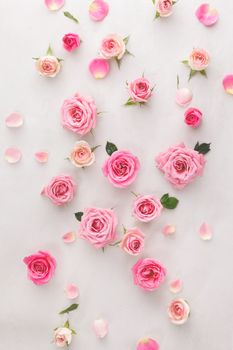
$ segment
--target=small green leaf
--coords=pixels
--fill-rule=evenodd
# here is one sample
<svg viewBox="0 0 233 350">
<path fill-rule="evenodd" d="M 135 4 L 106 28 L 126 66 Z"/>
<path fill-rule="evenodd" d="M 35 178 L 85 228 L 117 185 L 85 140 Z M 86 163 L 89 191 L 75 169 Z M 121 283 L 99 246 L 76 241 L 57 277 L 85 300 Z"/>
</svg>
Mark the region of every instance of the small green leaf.
<svg viewBox="0 0 233 350">
<path fill-rule="evenodd" d="M 115 144 L 111 143 L 112 142 L 107 142 L 106 146 L 105 148 L 108 155 L 111 156 L 112 154 L 113 153 L 118 150 L 118 149 Z"/>
<path fill-rule="evenodd" d="M 134 57 L 134 53 L 133 55 L 130 51 L 129 52 L 126 48 L 125 53 L 126 54 Z"/>
<path fill-rule="evenodd" d="M 49 46 L 46 53 L 47 55 L 51 55 L 52 57 L 53 53 L 51 46 L 49 44 Z"/>
<path fill-rule="evenodd" d="M 74 214 L 77 220 L 81 222 L 82 217 L 84 213 L 82 212 L 77 212 Z"/>
<path fill-rule="evenodd" d="M 179 75 L 177 75 L 177 89 L 179 89 L 180 82 L 179 77 Z"/>
<path fill-rule="evenodd" d="M 33 60 L 38 60 L 40 58 L 38 57 L 32 57 Z"/>
<path fill-rule="evenodd" d="M 122 62 L 121 63 L 122 59 L 119 60 L 116 56 L 115 59 L 115 60 L 117 64 L 119 69 L 120 69 L 121 64 Z"/>
<path fill-rule="evenodd" d="M 70 328 L 69 320 L 67 320 L 64 325 L 65 328 Z"/>
<path fill-rule="evenodd" d="M 154 20 L 160 17 L 160 14 L 157 10 L 154 18 Z"/>
<path fill-rule="evenodd" d="M 196 71 L 191 69 L 190 72 L 188 81 L 189 80 L 191 80 L 191 78 L 198 72 Z"/>
<path fill-rule="evenodd" d="M 124 105 L 125 106 L 130 106 L 135 105 L 138 103 L 134 102 L 130 97 Z"/>
<path fill-rule="evenodd" d="M 121 240 L 117 241 L 108 245 L 112 246 L 116 246 L 120 244 Z"/>
<path fill-rule="evenodd" d="M 91 148 L 92 153 L 93 152 L 102 145 L 98 145 Z"/>
<path fill-rule="evenodd" d="M 73 329 L 71 329 L 71 331 L 73 335 L 77 335 L 76 331 Z"/>
<path fill-rule="evenodd" d="M 207 74 L 205 70 L 201 70 L 200 73 L 202 75 L 206 77 L 207 79 Z"/>
<path fill-rule="evenodd" d="M 103 246 L 102 248 L 102 252 L 104 253 L 105 252 L 105 248 Z"/>
<path fill-rule="evenodd" d="M 175 209 L 177 206 L 179 202 L 179 200 L 178 199 L 174 197 L 170 197 L 168 193 L 166 194 L 165 194 L 161 197 L 160 201 L 163 207 L 169 209 Z"/>
<path fill-rule="evenodd" d="M 71 14 L 70 12 L 66 11 L 64 12 L 63 12 L 65 17 L 66 17 L 72 20 L 76 23 L 79 23 L 78 19 Z"/>
<path fill-rule="evenodd" d="M 188 65 L 189 63 L 189 61 L 188 60 L 184 60 L 180 62 L 184 63 L 182 64 Z"/>
<path fill-rule="evenodd" d="M 57 59 L 59 63 L 65 60 L 61 58 L 57 58 Z"/>
<path fill-rule="evenodd" d="M 130 37 L 131 36 L 128 36 L 123 39 L 123 40 L 126 46 L 128 44 Z"/>
<path fill-rule="evenodd" d="M 176 3 L 176 1 L 172 1 L 172 5 L 175 5 Z"/>
<path fill-rule="evenodd" d="M 68 307 L 60 312 L 59 313 L 60 315 L 68 313 L 77 309 L 79 305 L 75 303 L 76 304 L 73 304 Z"/>
<path fill-rule="evenodd" d="M 211 143 L 205 143 L 199 144 L 201 143 L 197 142 L 194 148 L 194 150 L 201 154 L 203 154 L 203 155 L 207 153 L 211 150 L 210 147 Z"/>
<path fill-rule="evenodd" d="M 152 2 L 155 6 L 155 0 L 152 0 Z"/>
</svg>

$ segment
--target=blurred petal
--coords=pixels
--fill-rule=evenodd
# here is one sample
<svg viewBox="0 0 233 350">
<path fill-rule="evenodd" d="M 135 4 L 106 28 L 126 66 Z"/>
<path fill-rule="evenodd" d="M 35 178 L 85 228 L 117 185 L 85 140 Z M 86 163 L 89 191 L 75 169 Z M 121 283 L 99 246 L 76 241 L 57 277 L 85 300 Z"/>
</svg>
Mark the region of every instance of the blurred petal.
<svg viewBox="0 0 233 350">
<path fill-rule="evenodd" d="M 65 292 L 68 299 L 74 299 L 78 297 L 79 295 L 79 291 L 78 287 L 74 284 L 68 284 L 65 289 Z"/>
<path fill-rule="evenodd" d="M 177 90 L 176 95 L 176 103 L 180 106 L 185 106 L 189 104 L 192 100 L 193 96 L 192 92 L 187 88 L 181 88 Z"/>
<path fill-rule="evenodd" d="M 222 83 L 223 83 L 223 86 L 226 93 L 233 95 L 233 75 L 229 75 L 225 76 Z"/>
<path fill-rule="evenodd" d="M 95 21 L 102 21 L 108 14 L 109 10 L 109 6 L 105 1 L 101 0 L 95 0 L 90 4 L 89 9 L 89 14 L 91 19 Z"/>
<path fill-rule="evenodd" d="M 56 11 L 60 9 L 64 6 L 65 0 L 45 0 L 45 4 L 50 11 Z"/>
<path fill-rule="evenodd" d="M 5 122 L 7 126 L 11 128 L 15 128 L 20 127 L 23 123 L 23 117 L 18 113 L 14 113 L 10 114 L 7 118 L 6 116 Z"/>
<path fill-rule="evenodd" d="M 14 164 L 12 163 L 16 163 L 21 160 L 22 155 L 20 150 L 16 148 L 13 147 L 11 148 L 6 149 L 5 154 L 5 160 L 8 162 Z"/>
<path fill-rule="evenodd" d="M 73 243 L 76 239 L 76 234 L 73 232 L 69 232 L 65 233 L 62 237 L 64 243 Z"/>
<path fill-rule="evenodd" d="M 143 338 L 139 340 L 137 346 L 137 350 L 159 350 L 160 347 L 158 343 L 154 339 L 150 338 Z"/>
<path fill-rule="evenodd" d="M 210 6 L 210 5 L 205 3 L 205 4 L 200 5 L 196 11 L 196 16 L 199 21 L 206 26 L 210 26 L 214 24 L 218 21 L 219 17 L 218 11 Z"/>
<path fill-rule="evenodd" d="M 102 319 L 99 319 L 95 320 L 93 325 L 94 329 L 94 331 L 97 337 L 100 338 L 104 338 L 108 333 L 108 322 L 106 320 Z"/>
<path fill-rule="evenodd" d="M 173 225 L 165 225 L 162 230 L 162 231 L 166 236 L 174 234 L 176 230 L 176 227 Z"/>
<path fill-rule="evenodd" d="M 36 152 L 35 155 L 35 159 L 40 163 L 46 163 L 48 160 L 48 153 L 44 151 L 38 151 L 40 152 Z"/>
<path fill-rule="evenodd" d="M 179 279 L 178 279 L 171 281 L 171 283 L 169 285 L 169 290 L 173 293 L 175 294 L 176 293 L 180 292 L 182 288 L 183 284 L 181 280 Z"/>
<path fill-rule="evenodd" d="M 212 237 L 212 230 L 210 226 L 207 223 L 203 223 L 200 228 L 199 230 L 199 234 L 202 239 L 205 240 L 210 240 Z"/>
<path fill-rule="evenodd" d="M 89 65 L 89 70 L 92 75 L 95 79 L 102 79 L 108 75 L 110 67 L 109 64 L 108 60 L 107 60 L 100 58 L 101 59 L 97 58 L 91 61 Z"/>
</svg>

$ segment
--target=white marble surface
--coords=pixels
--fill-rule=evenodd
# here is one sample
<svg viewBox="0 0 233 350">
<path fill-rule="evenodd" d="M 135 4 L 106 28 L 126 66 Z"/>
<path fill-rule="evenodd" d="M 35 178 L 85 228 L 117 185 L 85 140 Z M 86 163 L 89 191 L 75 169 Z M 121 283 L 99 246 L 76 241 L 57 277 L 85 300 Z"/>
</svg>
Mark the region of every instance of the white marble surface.
<svg viewBox="0 0 233 350">
<path fill-rule="evenodd" d="M 1 238 L 0 273 L 1 277 L 0 348 L 23 350 L 48 350 L 56 347 L 51 343 L 52 330 L 63 321 L 57 312 L 68 304 L 63 291 L 66 284 L 72 282 L 78 284 L 80 291 L 80 309 L 71 315 L 71 322 L 78 332 L 70 349 L 118 350 L 123 349 L 134 350 L 138 339 L 146 335 L 153 337 L 159 341 L 162 350 L 229 350 L 233 349 L 232 330 L 233 319 L 232 308 L 233 287 L 232 282 L 233 245 L 232 224 L 232 97 L 224 93 L 221 83 L 224 74 L 233 73 L 233 48 L 231 44 L 233 1 L 210 1 L 220 11 L 220 22 L 212 28 L 204 28 L 193 16 L 200 0 L 180 0 L 170 18 L 153 22 L 153 6 L 151 0 L 108 0 L 111 14 L 101 23 L 94 23 L 88 18 L 87 8 L 89 1 L 67 0 L 65 8 L 80 19 L 80 26 L 63 17 L 62 12 L 49 13 L 41 0 L 13 1 L 0 2 L 1 50 L 1 115 L 0 134 L 1 156 L 1 215 L 0 226 Z M 171 212 L 164 212 L 158 224 L 138 225 L 146 232 L 147 240 L 144 256 L 158 258 L 168 269 L 167 281 L 158 291 L 148 294 L 134 287 L 130 270 L 136 259 L 126 255 L 116 248 L 97 251 L 82 240 L 66 247 L 61 240 L 62 233 L 77 229 L 78 224 L 72 213 L 87 206 L 115 207 L 121 224 L 129 227 L 136 224 L 131 216 L 132 190 L 139 193 L 153 193 L 160 195 L 168 191 L 181 199 L 178 208 Z M 62 129 L 59 118 L 59 110 L 63 100 L 77 91 L 94 97 L 99 110 L 107 112 L 100 118 L 94 133 L 86 138 L 92 145 L 103 145 L 96 152 L 97 163 L 84 171 L 77 170 L 64 159 L 78 137 Z M 198 141 L 212 142 L 212 151 L 208 154 L 204 176 L 182 191 L 174 191 L 154 165 L 154 155 L 181 140 L 191 147 Z M 179 74 L 182 87 L 187 85 L 188 70 L 180 63 L 195 45 L 209 50 L 211 63 L 208 69 L 208 80 L 200 76 L 195 76 L 189 84 L 194 94 L 192 106 L 200 108 L 204 114 L 203 125 L 197 130 L 191 130 L 183 124 L 183 109 L 175 105 L 176 75 Z M 127 190 L 114 189 L 101 174 L 101 166 L 106 157 L 104 146 L 109 139 L 121 148 L 128 148 L 140 158 L 142 167 L 136 182 Z M 125 58 L 120 71 L 113 63 L 111 73 L 104 81 L 94 81 L 88 71 L 88 62 L 97 54 L 99 43 L 104 36 L 115 32 L 125 36 L 130 34 L 129 50 L 136 56 Z M 47 286 L 37 287 L 27 280 L 23 257 L 40 249 L 49 250 L 57 259 L 58 265 L 55 277 Z M 62 208 L 56 207 L 40 195 L 41 188 L 51 177 L 61 173 L 73 174 L 78 184 L 78 194 L 71 204 Z M 173 326 L 167 318 L 166 308 L 172 296 L 168 290 L 168 282 L 177 276 L 184 281 L 184 289 L 179 295 L 188 300 L 192 309 L 190 321 L 181 327 Z M 123 108 L 123 102 L 128 98 L 124 82 L 140 76 L 143 72 L 156 85 L 154 97 L 146 108 Z M 56 55 L 65 59 L 61 73 L 55 80 L 40 77 L 36 72 L 31 57 L 42 55 L 50 42 Z M 64 52 L 61 43 L 62 34 L 72 31 L 79 33 L 83 41 L 80 50 L 71 54 Z M 92 330 L 92 321 L 99 316 L 107 318 L 110 324 L 109 336 L 102 341 L 97 340 Z M 3 118 L 16 109 L 25 116 L 25 126 L 16 130 L 6 129 Z M 23 152 L 23 159 L 18 165 L 8 165 L 3 158 L 4 148 L 17 145 Z M 204 220 L 214 227 L 214 236 L 211 242 L 202 242 L 196 233 Z M 41 148 L 49 151 L 49 162 L 45 165 L 36 164 L 33 154 Z M 170 223 L 177 225 L 177 232 L 173 239 L 165 238 L 160 231 L 163 225 Z"/>
</svg>

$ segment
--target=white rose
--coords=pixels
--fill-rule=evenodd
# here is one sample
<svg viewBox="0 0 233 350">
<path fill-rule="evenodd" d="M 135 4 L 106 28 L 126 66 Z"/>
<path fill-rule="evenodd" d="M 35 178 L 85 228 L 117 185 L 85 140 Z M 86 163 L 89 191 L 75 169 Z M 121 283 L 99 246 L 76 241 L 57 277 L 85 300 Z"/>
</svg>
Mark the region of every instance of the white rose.
<svg viewBox="0 0 233 350">
<path fill-rule="evenodd" d="M 59 327 L 61 328 L 57 328 L 54 333 L 54 340 L 55 344 L 59 347 L 63 347 L 69 345 L 71 343 L 72 339 L 72 332 L 69 328 L 63 327 Z"/>
</svg>

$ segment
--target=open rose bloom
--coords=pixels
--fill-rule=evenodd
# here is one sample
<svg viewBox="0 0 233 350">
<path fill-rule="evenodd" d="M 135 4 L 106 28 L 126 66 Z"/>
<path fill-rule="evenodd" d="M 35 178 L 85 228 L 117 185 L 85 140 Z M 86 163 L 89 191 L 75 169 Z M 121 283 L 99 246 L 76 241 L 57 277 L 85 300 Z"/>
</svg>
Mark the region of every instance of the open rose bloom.
<svg viewBox="0 0 233 350">
<path fill-rule="evenodd" d="M 160 201 L 160 199 L 152 195 L 145 195 L 143 196 L 138 196 L 135 200 L 133 204 L 133 216 L 140 221 L 144 222 L 148 222 L 153 220 L 157 220 L 160 217 L 163 207 Z"/>
<path fill-rule="evenodd" d="M 51 256 L 48 252 L 44 251 L 38 251 L 38 253 L 28 256 L 23 259 L 23 262 L 27 265 L 27 269 L 28 277 L 34 284 L 38 285 L 42 285 L 48 283 L 53 276 L 56 268 L 56 262 L 55 258 Z"/>
<path fill-rule="evenodd" d="M 80 168 L 81 167 L 85 167 L 89 166 L 93 164 L 95 160 L 95 155 L 93 151 L 92 153 L 92 150 L 89 145 L 86 141 L 79 141 L 77 142 L 76 142 L 74 147 L 69 156 L 69 160 L 71 161 L 73 165 Z"/>
<path fill-rule="evenodd" d="M 124 40 L 118 35 L 114 34 L 110 34 L 102 40 L 100 51 L 101 56 L 106 59 L 109 59 L 116 58 L 119 60 L 121 60 L 126 50 L 126 46 Z"/>
<path fill-rule="evenodd" d="M 116 238 L 116 233 L 117 219 L 113 210 L 108 209 L 92 208 L 94 207 L 85 209 L 81 219 L 78 235 L 82 238 L 86 240 L 91 244 L 97 249 L 102 248 L 114 242 Z"/>
<path fill-rule="evenodd" d="M 168 17 L 172 14 L 173 8 L 173 1 L 171 0 L 156 0 L 155 2 L 156 8 L 156 12 L 157 12 L 156 16 L 159 17 Z"/>
<path fill-rule="evenodd" d="M 36 68 L 40 75 L 47 77 L 53 78 L 54 77 L 59 73 L 61 66 L 60 62 L 59 62 L 58 58 L 52 55 L 45 55 L 47 56 L 43 56 L 36 60 Z"/>
<path fill-rule="evenodd" d="M 63 43 L 63 48 L 69 52 L 71 52 L 78 48 L 79 48 L 81 41 L 79 35 L 74 33 L 68 33 L 64 35 L 62 39 Z"/>
<path fill-rule="evenodd" d="M 133 81 L 134 82 L 129 83 L 128 87 L 128 91 L 130 96 L 130 102 L 138 103 L 142 104 L 147 102 L 150 98 L 152 95 L 152 89 L 150 83 L 147 79 L 143 78 L 139 78 Z"/>
<path fill-rule="evenodd" d="M 158 168 L 165 174 L 165 178 L 177 189 L 182 189 L 190 183 L 195 180 L 196 177 L 201 176 L 204 170 L 205 163 L 205 159 L 203 155 L 192 149 L 186 148 L 184 144 L 182 143 L 175 146 L 171 147 L 166 151 L 159 154 L 155 159 L 156 164 Z"/>
<path fill-rule="evenodd" d="M 171 322 L 177 325 L 179 325 L 183 324 L 187 321 L 190 314 L 190 307 L 188 303 L 183 299 L 179 298 L 181 299 L 176 299 L 171 302 L 168 308 L 168 315 Z"/>
<path fill-rule="evenodd" d="M 70 176 L 65 175 L 61 175 L 52 178 L 48 185 L 44 187 L 41 193 L 43 195 L 44 195 L 50 199 L 55 205 L 60 206 L 65 204 L 69 202 L 73 199 L 76 192 L 76 185 L 72 177 Z"/>
<path fill-rule="evenodd" d="M 189 67 L 194 71 L 203 71 L 208 67 L 210 59 L 208 52 L 203 49 L 195 48 L 191 53 L 188 60 Z"/>
<path fill-rule="evenodd" d="M 202 113 L 199 109 L 195 108 L 189 108 L 185 113 L 185 120 L 184 120 L 187 125 L 193 128 L 197 128 L 200 124 L 202 119 Z"/>
<path fill-rule="evenodd" d="M 72 339 L 72 330 L 66 327 L 60 327 L 56 329 L 55 328 L 54 335 L 54 343 L 59 347 L 63 347 L 67 346 L 71 343 Z"/>
<path fill-rule="evenodd" d="M 141 259 L 132 267 L 132 271 L 134 279 L 134 283 L 144 290 L 147 291 L 153 291 L 157 289 L 161 284 L 164 280 L 166 275 L 166 270 L 159 261 L 155 260 L 156 259 L 144 258 L 146 259 Z"/>
<path fill-rule="evenodd" d="M 140 229 L 136 228 L 130 228 L 132 229 L 128 229 L 124 235 L 123 239 L 121 240 L 120 247 L 123 250 L 127 253 L 135 256 L 140 254 L 141 253 L 142 253 L 144 246 L 144 240 L 145 236 Z"/>
</svg>

